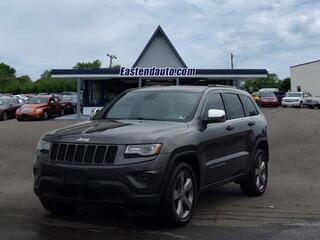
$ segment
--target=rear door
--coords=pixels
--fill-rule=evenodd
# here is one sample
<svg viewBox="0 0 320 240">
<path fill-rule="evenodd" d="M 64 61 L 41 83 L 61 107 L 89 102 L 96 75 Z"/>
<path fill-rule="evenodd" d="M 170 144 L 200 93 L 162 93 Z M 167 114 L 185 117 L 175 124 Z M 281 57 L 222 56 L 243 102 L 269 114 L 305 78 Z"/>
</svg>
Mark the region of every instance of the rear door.
<svg viewBox="0 0 320 240">
<path fill-rule="evenodd" d="M 225 155 L 226 169 L 226 173 L 227 177 L 231 177 L 245 171 L 249 159 L 248 144 L 248 123 L 246 119 L 244 109 L 242 104 L 238 95 L 234 93 L 229 93 L 227 92 L 222 94 L 226 110 L 227 117 L 226 126 L 225 130 L 228 135 L 228 141 L 225 147 L 226 157 Z"/>
</svg>

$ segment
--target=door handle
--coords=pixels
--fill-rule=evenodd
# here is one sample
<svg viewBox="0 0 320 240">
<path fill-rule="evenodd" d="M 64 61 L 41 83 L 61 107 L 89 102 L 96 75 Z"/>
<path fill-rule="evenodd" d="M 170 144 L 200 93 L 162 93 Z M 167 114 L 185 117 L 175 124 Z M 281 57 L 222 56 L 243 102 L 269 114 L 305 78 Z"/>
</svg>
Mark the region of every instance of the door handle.
<svg viewBox="0 0 320 240">
<path fill-rule="evenodd" d="M 255 125 L 255 122 L 250 121 L 249 123 L 248 121 L 248 126 L 252 126 Z"/>
<path fill-rule="evenodd" d="M 230 131 L 234 129 L 235 128 L 231 126 L 227 126 L 226 129 L 226 130 Z"/>
</svg>

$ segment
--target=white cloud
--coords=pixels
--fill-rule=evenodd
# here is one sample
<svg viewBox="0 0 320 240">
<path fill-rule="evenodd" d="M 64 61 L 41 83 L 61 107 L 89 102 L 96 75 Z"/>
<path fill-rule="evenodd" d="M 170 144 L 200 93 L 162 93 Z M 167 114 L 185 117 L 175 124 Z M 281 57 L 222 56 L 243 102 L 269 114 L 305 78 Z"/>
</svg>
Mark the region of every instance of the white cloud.
<svg viewBox="0 0 320 240">
<path fill-rule="evenodd" d="M 35 80 L 45 69 L 56 68 L 71 68 L 76 62 L 100 59 L 107 65 L 106 52 L 118 55 L 117 63 L 127 66 L 131 66 L 155 29 L 160 24 L 174 44 L 188 66 L 202 68 L 229 68 L 229 52 L 235 53 L 235 66 L 241 68 L 266 68 L 271 72 L 276 72 L 282 77 L 289 76 L 289 66 L 299 63 L 320 58 L 318 54 L 320 45 L 319 39 L 320 35 L 320 5 L 319 1 L 291 0 L 228 0 L 224 1 L 214 0 L 161 1 L 149 0 L 130 1 L 122 0 L 117 1 L 101 0 L 72 0 L 64 1 L 42 0 L 24 1 L 13 0 L 0 2 L 1 16 L 0 61 L 6 62 L 16 68 L 19 74 L 28 74 Z"/>
</svg>

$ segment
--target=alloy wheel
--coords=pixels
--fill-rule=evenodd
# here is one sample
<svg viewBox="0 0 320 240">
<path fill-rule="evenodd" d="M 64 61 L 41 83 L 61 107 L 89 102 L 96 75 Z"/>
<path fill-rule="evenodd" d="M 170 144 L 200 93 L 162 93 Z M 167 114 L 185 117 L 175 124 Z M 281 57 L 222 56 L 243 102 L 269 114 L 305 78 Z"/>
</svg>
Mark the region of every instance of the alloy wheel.
<svg viewBox="0 0 320 240">
<path fill-rule="evenodd" d="M 193 206 L 194 198 L 194 184 L 192 178 L 188 172 L 184 171 L 182 171 L 178 176 L 174 186 L 175 186 L 174 189 L 173 198 L 175 209 L 177 216 L 181 219 L 187 218 L 191 212 Z"/>
<path fill-rule="evenodd" d="M 256 187 L 257 187 L 259 191 L 261 191 L 265 188 L 267 179 L 267 171 L 266 162 L 262 154 L 261 153 L 258 157 L 258 163 L 255 170 Z"/>
</svg>

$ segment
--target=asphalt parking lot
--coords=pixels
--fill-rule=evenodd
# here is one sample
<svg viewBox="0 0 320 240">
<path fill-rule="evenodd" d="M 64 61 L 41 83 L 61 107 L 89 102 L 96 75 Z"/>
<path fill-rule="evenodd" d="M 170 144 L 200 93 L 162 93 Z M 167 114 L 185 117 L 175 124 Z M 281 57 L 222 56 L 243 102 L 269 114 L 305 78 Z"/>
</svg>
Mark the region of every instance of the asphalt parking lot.
<svg viewBox="0 0 320 240">
<path fill-rule="evenodd" d="M 268 129 L 270 144 L 270 165 L 269 186 L 264 196 L 256 198 L 247 197 L 241 194 L 238 185 L 232 184 L 204 193 L 201 197 L 193 219 L 186 227 L 178 229 L 163 228 L 151 223 L 148 218 L 142 219 L 129 219 L 122 213 L 113 209 L 106 210 L 92 209 L 92 211 L 81 212 L 73 216 L 58 216 L 47 213 L 33 193 L 32 186 L 33 179 L 31 174 L 34 151 L 38 140 L 46 131 L 71 124 L 73 121 L 60 121 L 56 120 L 29 122 L 19 122 L 12 120 L 0 123 L 0 239 L 95 239 L 319 239 L 320 231 L 320 109 L 286 109 L 282 108 L 274 109 L 269 108 L 263 110 L 268 121 Z"/>
</svg>

